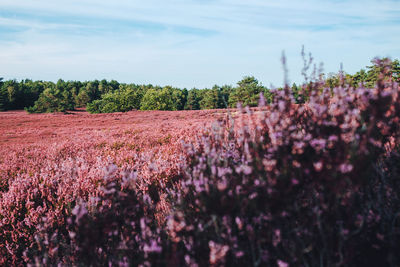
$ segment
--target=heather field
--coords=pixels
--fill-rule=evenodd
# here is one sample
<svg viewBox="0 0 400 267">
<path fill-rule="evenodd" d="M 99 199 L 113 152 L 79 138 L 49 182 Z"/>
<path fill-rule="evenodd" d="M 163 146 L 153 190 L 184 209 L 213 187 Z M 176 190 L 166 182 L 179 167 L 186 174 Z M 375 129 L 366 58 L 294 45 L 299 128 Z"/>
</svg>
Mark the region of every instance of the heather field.
<svg viewBox="0 0 400 267">
<path fill-rule="evenodd" d="M 30 115 L 23 111 L 4 112 L 0 114 L 0 168 L 1 216 L 2 240 L 0 248 L 3 252 L 0 261 L 4 265 L 9 255 L 14 258 L 14 263 L 23 262 L 20 254 L 12 255 L 21 246 L 25 247 L 31 245 L 32 240 L 28 229 L 35 229 L 44 216 L 56 220 L 65 215 L 64 205 L 70 207 L 80 198 L 87 200 L 99 194 L 99 183 L 103 178 L 109 165 L 118 166 L 120 172 L 128 171 L 138 173 L 141 178 L 141 190 L 147 190 L 147 186 L 155 180 L 159 181 L 173 175 L 182 156 L 182 142 L 187 142 L 194 138 L 199 130 L 224 116 L 225 111 L 218 110 L 200 111 L 149 111 L 145 112 L 135 111 L 120 113 L 93 115 L 81 110 L 63 114 L 38 114 Z M 38 208 L 36 203 L 32 202 L 35 197 L 46 199 L 47 204 Z M 55 207 L 55 203 L 62 205 Z M 29 211 L 25 214 L 19 213 Z"/>
<path fill-rule="evenodd" d="M 200 129 L 225 116 L 226 112 L 221 110 L 167 112 L 169 111 L 133 111 L 125 113 L 119 113 L 96 115 L 89 114 L 82 109 L 65 114 L 38 114 L 30 115 L 23 111 L 13 111 L 0 113 L 0 152 L 2 156 L 0 161 L 1 183 L 1 192 L 6 192 L 15 179 L 26 181 L 40 177 L 44 174 L 51 179 L 50 175 L 71 179 L 71 186 L 94 186 L 93 181 L 103 176 L 105 167 L 113 163 L 122 170 L 136 170 L 149 180 L 158 178 L 153 175 L 162 174 L 166 176 L 173 172 L 177 163 L 180 159 L 182 148 L 182 142 L 187 142 L 194 138 Z M 84 194 L 97 194 L 94 189 L 85 188 Z M 153 171 L 150 166 L 158 166 Z"/>
<path fill-rule="evenodd" d="M 361 83 L 357 88 L 341 80 L 339 86 L 329 87 L 324 80 L 313 80 L 294 93 L 287 85 L 280 90 L 271 90 L 268 101 L 260 94 L 258 108 L 242 108 L 227 110 L 188 111 L 136 111 L 108 114 L 89 114 L 82 110 L 72 111 L 65 114 L 28 114 L 21 111 L 0 113 L 0 176 L 0 265 L 33 266 L 338 266 L 399 266 L 400 234 L 400 88 L 390 75 L 389 61 L 375 60 L 381 71 L 374 86 L 366 87 Z"/>
</svg>

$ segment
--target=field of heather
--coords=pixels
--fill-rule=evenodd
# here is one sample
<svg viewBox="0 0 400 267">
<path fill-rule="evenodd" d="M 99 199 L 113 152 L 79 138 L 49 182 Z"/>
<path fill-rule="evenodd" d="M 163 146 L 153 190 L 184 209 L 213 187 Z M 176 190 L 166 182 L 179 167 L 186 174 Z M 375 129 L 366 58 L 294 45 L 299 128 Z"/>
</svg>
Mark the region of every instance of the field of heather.
<svg viewBox="0 0 400 267">
<path fill-rule="evenodd" d="M 112 165 L 118 167 L 119 172 L 134 172 L 142 177 L 139 188 L 146 191 L 148 184 L 173 175 L 182 156 L 182 142 L 187 142 L 193 139 L 198 131 L 225 116 L 226 111 L 215 110 L 203 111 L 134 111 L 123 113 L 93 115 L 81 110 L 63 114 L 29 114 L 24 111 L 12 111 L 0 113 L 0 190 L 1 194 L 0 203 L 0 227 L 11 227 L 12 231 L 0 234 L 5 240 L 0 246 L 0 250 L 12 247 L 18 251 L 19 246 L 31 245 L 24 242 L 31 242 L 25 228 L 35 228 L 44 217 L 57 220 L 62 208 L 46 207 L 38 209 L 36 204 L 28 200 L 36 196 L 48 198 L 50 203 L 61 203 L 70 206 L 78 199 L 89 199 L 98 195 L 99 183 L 104 177 L 108 166 Z M 30 210 L 21 223 L 19 209 Z M 22 203 L 17 203 L 20 198 L 28 198 Z M 16 262 L 22 259 L 20 255 L 15 258 Z M 4 253 L 0 260 L 4 263 Z M 46 187 L 51 184 L 51 188 Z"/>
<path fill-rule="evenodd" d="M 61 171 L 69 171 L 68 167 L 75 166 L 75 175 L 89 179 L 97 179 L 102 177 L 105 166 L 113 163 L 124 170 L 135 170 L 145 173 L 151 163 L 158 166 L 158 171 L 168 173 L 179 158 L 182 140 L 188 142 L 196 133 L 200 129 L 225 116 L 226 112 L 221 110 L 201 111 L 179 111 L 175 112 L 163 111 L 133 111 L 125 113 L 102 114 L 96 115 L 89 114 L 82 109 L 65 114 L 36 114 L 30 115 L 23 111 L 13 111 L 0 113 L 0 152 L 2 156 L 0 161 L 1 188 L 4 192 L 12 180 L 16 178 L 32 177 L 36 175 L 40 175 L 52 169 L 60 176 L 64 175 Z"/>
<path fill-rule="evenodd" d="M 321 81 L 304 90 L 305 103 L 298 104 L 288 87 L 273 91 L 270 104 L 260 95 L 259 108 L 254 109 L 191 111 L 147 111 L 93 115 L 80 110 L 62 114 L 28 114 L 20 111 L 0 113 L 0 265 L 73 266 L 379 266 L 399 266 L 400 235 L 400 89 L 396 82 L 380 79 L 374 88 L 343 86 L 329 88 Z"/>
</svg>

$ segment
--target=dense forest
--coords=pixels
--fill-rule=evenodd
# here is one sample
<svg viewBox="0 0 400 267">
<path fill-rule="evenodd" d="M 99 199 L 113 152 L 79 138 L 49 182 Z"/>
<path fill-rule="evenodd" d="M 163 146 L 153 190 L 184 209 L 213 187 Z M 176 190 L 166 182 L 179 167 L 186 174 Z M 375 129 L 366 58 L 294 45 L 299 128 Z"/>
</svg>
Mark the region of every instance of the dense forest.
<svg viewBox="0 0 400 267">
<path fill-rule="evenodd" d="M 125 112 L 131 110 L 187 110 L 210 109 L 233 107 L 239 102 L 246 106 L 257 106 L 260 93 L 263 93 L 267 101 L 271 101 L 272 95 L 270 90 L 264 86 L 253 76 L 246 76 L 234 86 L 227 85 L 221 86 L 216 85 L 210 89 L 182 89 L 169 86 L 162 87 L 158 86 L 120 83 L 114 80 L 99 80 L 81 82 L 77 81 L 65 81 L 61 79 L 56 82 L 24 80 L 20 81 L 14 80 L 5 81 L 0 77 L 0 111 L 24 109 L 30 113 L 64 112 L 85 106 L 90 113 Z M 354 74 L 340 73 L 332 75 L 320 75 L 319 79 L 323 79 L 327 86 L 334 88 L 342 83 L 357 87 L 361 85 L 368 87 L 373 87 L 381 71 L 377 65 L 372 64 Z M 389 74 L 394 81 L 400 82 L 400 63 L 397 59 L 392 61 Z M 303 101 L 306 96 L 299 94 L 304 91 L 300 86 L 293 84 L 291 88 L 298 102 Z M 310 81 L 302 87 L 308 87 L 312 81 Z"/>
</svg>

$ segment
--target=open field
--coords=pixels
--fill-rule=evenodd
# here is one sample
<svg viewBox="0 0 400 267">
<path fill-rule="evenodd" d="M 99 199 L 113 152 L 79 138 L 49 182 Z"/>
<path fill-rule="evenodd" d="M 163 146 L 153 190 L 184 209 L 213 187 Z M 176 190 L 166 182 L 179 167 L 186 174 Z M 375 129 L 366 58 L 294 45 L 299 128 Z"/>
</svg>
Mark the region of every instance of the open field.
<svg viewBox="0 0 400 267">
<path fill-rule="evenodd" d="M 136 111 L 121 113 L 92 115 L 82 110 L 65 114 L 36 114 L 30 115 L 23 111 L 13 111 L 0 113 L 0 152 L 2 156 L 0 161 L 2 184 L 7 180 L 20 175 L 28 173 L 34 174 L 39 168 L 47 165 L 46 161 L 51 159 L 60 160 L 80 156 L 83 163 L 91 163 L 98 161 L 104 163 L 113 163 L 128 169 L 134 169 L 138 155 L 147 156 L 153 159 L 160 157 L 165 159 L 176 156 L 181 146 L 179 140 L 187 139 L 194 136 L 197 130 L 224 116 L 223 111 L 181 111 L 177 112 L 161 111 L 150 111 L 146 112 Z M 99 175 L 103 168 L 99 166 Z M 97 167 L 91 165 L 91 170 Z"/>
<path fill-rule="evenodd" d="M 146 136 L 149 142 L 156 136 L 161 137 L 165 134 L 171 134 L 176 135 L 178 131 L 192 129 L 197 126 L 202 126 L 226 114 L 226 110 L 181 111 L 172 112 L 168 111 L 132 111 L 124 113 L 100 114 L 90 114 L 82 110 L 69 112 L 67 115 L 62 113 L 56 114 L 29 114 L 24 111 L 10 111 L 0 113 L 0 142 L 1 146 L 39 144 L 43 143 L 50 144 L 57 143 L 68 140 L 71 142 L 76 141 L 83 137 L 89 138 L 95 136 L 114 137 L 118 135 L 119 137 L 129 134 L 129 131 L 134 132 L 138 136 Z"/>
<path fill-rule="evenodd" d="M 82 178 L 81 182 L 87 185 L 88 181 L 101 179 L 104 174 L 104 168 L 111 164 L 115 164 L 122 170 L 130 171 L 135 170 L 148 180 L 157 179 L 157 172 L 167 176 L 174 171 L 175 165 L 180 160 L 182 141 L 189 142 L 200 129 L 210 125 L 214 121 L 225 116 L 226 112 L 221 110 L 197 111 L 133 111 L 125 113 L 101 114 L 92 115 L 83 110 L 79 110 L 64 114 L 34 114 L 30 115 L 23 111 L 13 111 L 0 113 L 0 182 L 0 191 L 6 191 L 16 178 L 23 180 L 27 178 L 55 175 L 59 177 L 69 176 L 72 168 L 76 175 Z M 157 170 L 148 168 L 150 164 L 157 166 Z M 95 193 L 88 190 L 87 194 Z M 80 180 L 72 180 L 73 183 Z"/>
</svg>

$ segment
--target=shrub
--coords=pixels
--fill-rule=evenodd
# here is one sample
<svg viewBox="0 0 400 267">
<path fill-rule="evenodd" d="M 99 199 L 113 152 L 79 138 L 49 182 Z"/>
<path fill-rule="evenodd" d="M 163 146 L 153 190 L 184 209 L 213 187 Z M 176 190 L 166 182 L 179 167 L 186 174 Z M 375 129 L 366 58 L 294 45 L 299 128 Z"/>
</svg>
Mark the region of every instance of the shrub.
<svg viewBox="0 0 400 267">
<path fill-rule="evenodd" d="M 95 100 L 87 104 L 87 111 L 91 113 L 102 113 L 125 112 L 140 108 L 140 103 L 143 96 L 143 92 L 136 88 L 136 89 L 128 87 L 124 87 L 120 90 L 116 90 L 102 95 L 100 99 Z"/>
<path fill-rule="evenodd" d="M 238 86 L 229 96 L 229 105 L 234 108 L 239 101 L 243 106 L 249 106 L 253 107 L 257 106 L 259 98 L 260 93 L 265 93 L 269 101 L 270 93 L 268 89 L 260 84 L 256 78 L 252 76 L 245 76 L 242 80 L 238 82 Z"/>
<path fill-rule="evenodd" d="M 150 197 L 136 189 L 137 174 L 133 172 L 126 172 L 120 180 L 115 164 L 107 168 L 105 176 L 101 186 L 101 195 L 88 201 L 82 201 L 74 207 L 71 213 L 65 217 L 67 221 L 65 228 L 50 228 L 43 224 L 41 229 L 36 236 L 36 245 L 25 253 L 25 256 L 29 256 L 31 263 L 50 265 L 65 264 L 69 265 L 96 266 L 107 264 L 113 266 L 117 265 L 124 266 L 156 264 L 161 262 L 162 248 L 162 240 L 167 240 L 157 225 L 154 215 L 156 210 Z"/>
<path fill-rule="evenodd" d="M 186 100 L 181 90 L 167 86 L 161 89 L 159 88 L 153 88 L 148 90 L 144 95 L 140 104 L 140 110 L 174 110 L 183 109 Z"/>
<path fill-rule="evenodd" d="M 399 88 L 397 84 L 383 81 L 384 72 L 374 89 L 345 87 L 334 88 L 333 92 L 320 81 L 316 81 L 306 88 L 310 95 L 308 104 L 296 105 L 288 87 L 275 92 L 273 101 L 262 113 L 254 114 L 247 108 L 247 117 L 242 113 L 240 123 L 235 128 L 227 122 L 201 135 L 198 145 L 188 145 L 187 165 L 182 167 L 185 176 L 176 187 L 172 199 L 173 212 L 168 221 L 168 230 L 172 240 L 185 249 L 178 257 L 187 262 L 200 265 L 277 266 L 355 265 L 360 266 L 393 265 L 400 264 L 400 257 L 396 254 L 400 247 L 400 223 L 397 217 L 400 206 L 399 169 L 400 105 Z M 377 61 L 383 70 L 387 70 L 388 61 Z"/>
<path fill-rule="evenodd" d="M 64 90 L 57 87 L 53 88 L 54 87 L 49 87 L 44 90 L 40 95 L 37 101 L 35 101 L 34 105 L 30 107 L 25 107 L 25 110 L 30 113 L 44 113 L 61 112 L 65 112 L 68 110 L 74 110 L 74 105 L 71 94 L 68 90 Z"/>
</svg>

